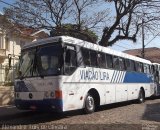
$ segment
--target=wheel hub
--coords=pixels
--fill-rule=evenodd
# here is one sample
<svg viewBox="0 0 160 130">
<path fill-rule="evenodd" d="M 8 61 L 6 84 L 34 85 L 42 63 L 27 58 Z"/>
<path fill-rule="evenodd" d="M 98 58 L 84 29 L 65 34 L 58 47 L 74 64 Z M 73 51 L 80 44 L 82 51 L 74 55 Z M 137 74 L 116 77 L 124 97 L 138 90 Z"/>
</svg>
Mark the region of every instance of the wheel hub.
<svg viewBox="0 0 160 130">
<path fill-rule="evenodd" d="M 88 109 L 92 110 L 94 107 L 94 101 L 92 97 L 90 96 L 88 96 L 87 101 L 88 99 L 87 107 L 88 105 Z"/>
</svg>

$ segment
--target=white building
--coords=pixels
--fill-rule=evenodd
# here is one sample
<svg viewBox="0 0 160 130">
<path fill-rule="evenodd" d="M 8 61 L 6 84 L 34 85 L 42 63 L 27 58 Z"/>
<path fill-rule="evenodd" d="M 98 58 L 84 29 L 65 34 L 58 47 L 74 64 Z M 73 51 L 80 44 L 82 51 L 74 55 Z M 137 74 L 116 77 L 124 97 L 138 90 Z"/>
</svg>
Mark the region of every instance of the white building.
<svg viewBox="0 0 160 130">
<path fill-rule="evenodd" d="M 13 81 L 15 76 L 14 70 L 16 69 L 16 65 L 18 62 L 21 49 L 21 47 L 27 43 L 40 39 L 41 39 L 49 36 L 48 35 L 44 30 L 36 30 L 32 28 L 28 28 L 11 24 L 12 23 L 6 23 L 6 21 L 8 22 L 8 20 L 4 19 L 3 15 L 0 15 L 0 85 L 3 84 Z M 9 57 L 11 57 L 11 68 L 9 68 Z M 9 28 L 7 27 L 10 25 L 11 25 Z"/>
</svg>

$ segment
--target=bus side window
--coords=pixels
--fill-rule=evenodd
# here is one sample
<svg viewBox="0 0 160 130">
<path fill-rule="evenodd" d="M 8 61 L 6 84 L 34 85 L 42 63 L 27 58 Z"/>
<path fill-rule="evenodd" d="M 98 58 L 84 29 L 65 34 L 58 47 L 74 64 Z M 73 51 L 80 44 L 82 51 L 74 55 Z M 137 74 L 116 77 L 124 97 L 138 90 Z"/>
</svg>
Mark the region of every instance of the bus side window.
<svg viewBox="0 0 160 130">
<path fill-rule="evenodd" d="M 151 73 L 154 74 L 155 70 L 155 69 L 154 65 L 151 65 L 151 69 L 150 67 L 151 71 Z"/>
<path fill-rule="evenodd" d="M 127 59 L 125 61 L 126 66 L 126 70 L 131 71 L 135 71 L 135 65 L 134 61 Z"/>
<path fill-rule="evenodd" d="M 123 58 L 119 58 L 119 64 L 120 70 L 125 70 L 125 64 L 123 63 L 125 63 Z"/>
<path fill-rule="evenodd" d="M 149 74 L 150 73 L 149 66 L 148 64 L 144 64 L 144 73 L 148 73 Z"/>
<path fill-rule="evenodd" d="M 140 63 L 141 68 L 141 72 L 144 72 L 144 67 L 143 63 Z"/>
<path fill-rule="evenodd" d="M 126 70 L 130 70 L 130 65 L 131 67 L 129 60 L 127 58 L 125 61 L 126 66 Z"/>
<path fill-rule="evenodd" d="M 106 61 L 105 63 L 106 59 L 105 54 L 103 53 L 99 53 L 97 56 L 98 64 L 100 68 L 106 68 Z"/>
<path fill-rule="evenodd" d="M 77 67 L 77 61 L 76 52 L 77 51 L 68 49 L 66 50 L 65 61 L 65 73 L 68 74 L 72 74 L 75 70 Z"/>
<path fill-rule="evenodd" d="M 106 54 L 106 67 L 109 68 L 113 68 L 113 60 L 111 55 Z"/>
<path fill-rule="evenodd" d="M 90 61 L 89 50 L 84 48 L 81 48 L 83 60 L 83 64 L 86 66 L 90 66 Z"/>
<path fill-rule="evenodd" d="M 139 72 L 143 72 L 143 64 L 139 62 L 136 62 L 136 71 Z"/>
<path fill-rule="evenodd" d="M 116 69 L 120 69 L 119 61 L 119 57 L 115 56 L 113 56 L 113 68 Z"/>
<path fill-rule="evenodd" d="M 91 63 L 90 66 L 93 67 L 98 67 L 97 60 L 97 52 L 96 51 L 90 50 L 90 59 Z"/>
</svg>

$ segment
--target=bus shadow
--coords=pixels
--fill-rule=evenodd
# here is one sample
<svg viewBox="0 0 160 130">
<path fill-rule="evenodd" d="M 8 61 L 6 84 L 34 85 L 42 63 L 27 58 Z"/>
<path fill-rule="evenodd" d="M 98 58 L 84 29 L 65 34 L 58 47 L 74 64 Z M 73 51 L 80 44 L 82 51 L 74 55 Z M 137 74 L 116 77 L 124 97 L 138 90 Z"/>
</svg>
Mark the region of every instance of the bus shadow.
<svg viewBox="0 0 160 130">
<path fill-rule="evenodd" d="M 142 117 L 143 120 L 153 121 L 160 122 L 160 103 L 156 103 L 154 104 L 147 104 L 145 110 L 145 111 Z"/>
<path fill-rule="evenodd" d="M 0 116 L 0 126 L 1 128 L 4 124 L 9 125 L 29 125 L 42 123 L 51 122 L 57 121 L 63 119 L 68 118 L 79 115 L 83 115 L 84 114 L 82 110 L 77 110 L 61 113 L 50 111 L 26 111 L 18 110 L 18 109 L 14 107 L 15 108 L 0 108 L 1 113 Z M 126 106 L 135 103 L 135 101 L 130 101 L 128 102 L 116 103 L 102 106 L 98 108 L 97 112 L 108 110 L 114 108 L 116 108 Z"/>
<path fill-rule="evenodd" d="M 2 113 L 4 114 L 0 114 L 0 127 L 2 127 L 4 125 L 29 125 L 43 123 L 54 121 L 57 121 L 61 119 L 68 118 L 72 116 L 81 115 L 82 113 L 83 112 L 79 110 L 77 111 L 72 111 L 63 113 L 59 113 L 51 111 L 22 111 L 18 110 L 15 108 L 3 108 L 4 109 Z M 0 110 L 1 111 L 2 108 L 1 107 Z"/>
<path fill-rule="evenodd" d="M 59 120 L 72 117 L 74 116 L 81 115 L 83 114 L 82 110 L 71 111 L 63 113 L 59 113 L 51 111 L 25 111 L 19 110 L 16 108 L 15 107 L 11 108 L 3 107 L 2 109 L 0 106 L 0 126 L 3 127 L 1 126 L 5 124 L 8 125 L 29 125 L 42 123 L 51 122 L 53 123 Z M 142 117 L 143 120 L 158 121 L 160 121 L 160 103 L 157 103 L 153 104 L 147 104 L 145 112 Z M 110 104 L 99 107 L 97 112 L 99 112 L 112 109 L 126 106 L 133 104 L 137 104 L 137 101 L 129 101 L 127 102 L 126 102 Z M 153 100 L 156 98 L 149 98 L 149 100 Z"/>
<path fill-rule="evenodd" d="M 137 104 L 137 101 L 135 100 L 131 101 L 127 101 L 118 103 L 116 103 L 104 105 L 98 108 L 98 111 L 102 111 L 109 110 L 115 108 L 122 107 L 133 104 Z"/>
</svg>

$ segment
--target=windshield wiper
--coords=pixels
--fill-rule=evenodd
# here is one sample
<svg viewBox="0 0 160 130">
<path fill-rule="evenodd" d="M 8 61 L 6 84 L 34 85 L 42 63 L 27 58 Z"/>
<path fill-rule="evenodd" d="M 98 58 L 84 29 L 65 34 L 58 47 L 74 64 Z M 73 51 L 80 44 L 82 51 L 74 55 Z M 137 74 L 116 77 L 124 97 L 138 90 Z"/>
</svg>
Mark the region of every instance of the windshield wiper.
<svg viewBox="0 0 160 130">
<path fill-rule="evenodd" d="M 23 75 L 20 76 L 20 80 L 23 80 L 26 73 L 28 73 L 28 72 L 32 66 L 33 64 L 33 60 L 32 60 L 30 65 L 28 66 L 26 70 L 23 74 Z"/>
</svg>

